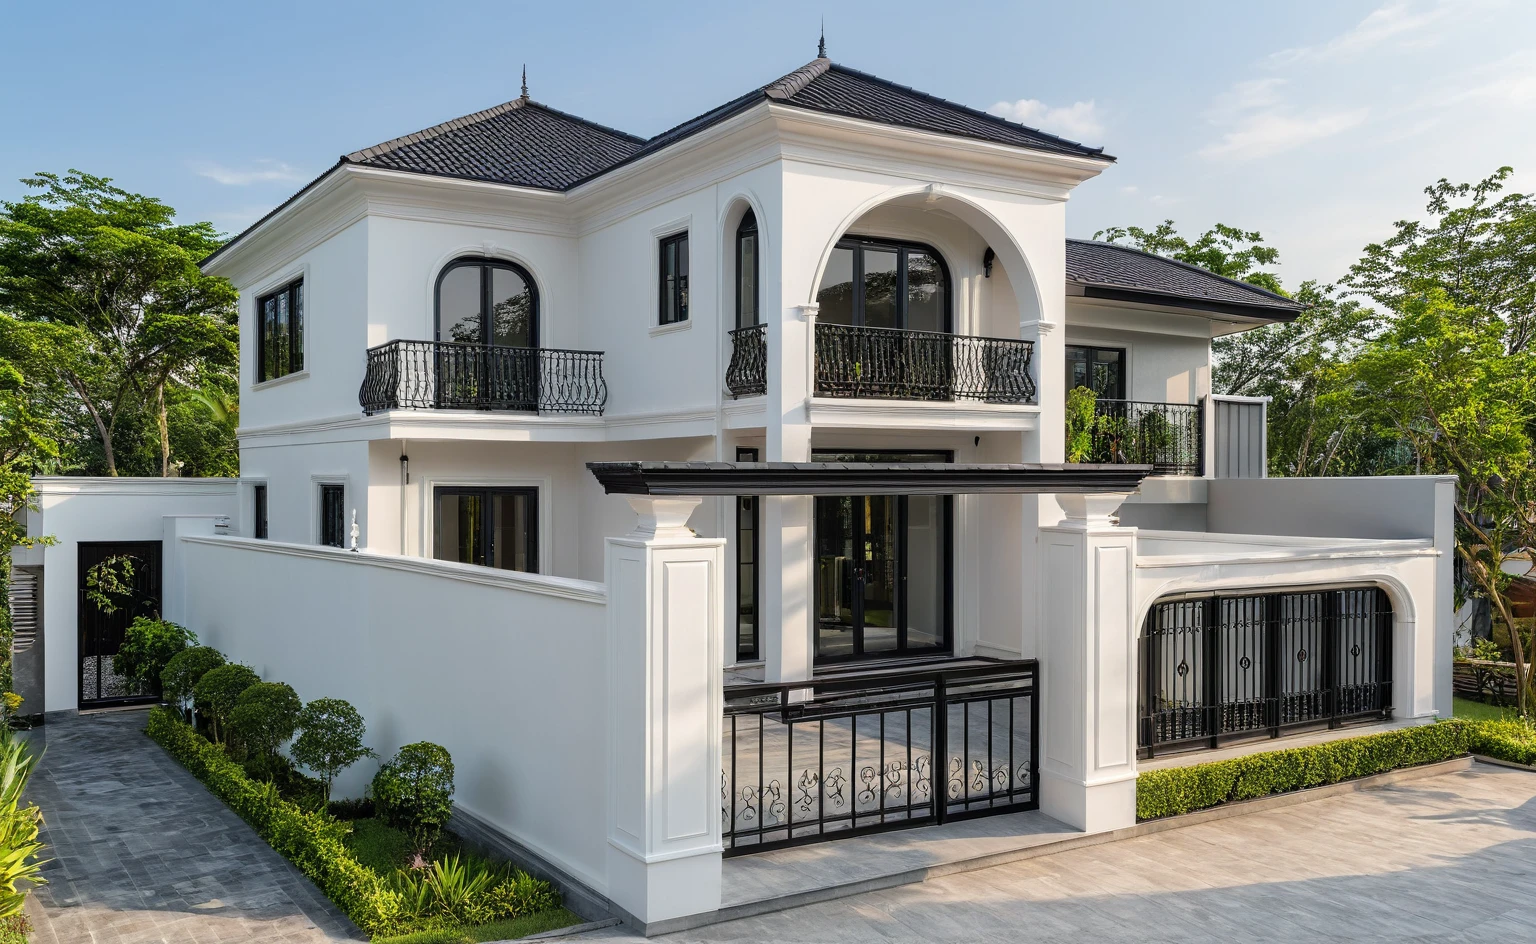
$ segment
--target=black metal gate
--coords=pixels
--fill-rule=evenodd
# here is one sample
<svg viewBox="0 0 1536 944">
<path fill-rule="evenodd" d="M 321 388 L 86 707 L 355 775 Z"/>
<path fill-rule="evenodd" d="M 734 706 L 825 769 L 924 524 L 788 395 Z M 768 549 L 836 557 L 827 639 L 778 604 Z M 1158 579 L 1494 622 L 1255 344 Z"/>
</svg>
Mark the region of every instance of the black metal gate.
<svg viewBox="0 0 1536 944">
<path fill-rule="evenodd" d="M 132 693 L 112 668 L 112 657 L 119 651 L 127 627 L 139 616 L 159 616 L 161 603 L 161 542 L 81 542 L 78 546 L 78 594 L 80 671 L 79 708 L 90 708 L 155 701 L 157 696 Z M 105 612 L 86 595 L 88 571 L 104 561 L 115 556 L 130 559 L 133 569 L 130 592 L 115 602 L 112 613 Z"/>
<path fill-rule="evenodd" d="M 876 672 L 784 685 L 727 686 L 723 733 L 721 791 L 724 852 L 727 856 L 887 829 L 1037 808 L 1038 737 L 1037 662 L 1027 661 L 972 663 L 950 668 Z"/>
<path fill-rule="evenodd" d="M 1146 620 L 1140 643 L 1141 682 L 1139 743 L 1142 757 L 1162 751 L 1216 746 L 1224 741 L 1255 736 L 1276 736 L 1291 729 L 1389 717 L 1391 709 L 1391 642 L 1393 614 L 1386 592 L 1374 586 L 1315 591 L 1184 598 L 1156 602 Z"/>
</svg>

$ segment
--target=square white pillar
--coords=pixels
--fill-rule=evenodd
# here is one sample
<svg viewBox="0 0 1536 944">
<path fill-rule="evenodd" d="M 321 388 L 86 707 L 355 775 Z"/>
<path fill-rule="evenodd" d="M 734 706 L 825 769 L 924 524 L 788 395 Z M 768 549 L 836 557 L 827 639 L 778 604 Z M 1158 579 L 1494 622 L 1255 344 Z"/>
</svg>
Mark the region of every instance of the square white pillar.
<svg viewBox="0 0 1536 944">
<path fill-rule="evenodd" d="M 721 734 L 724 619 L 723 540 L 696 538 L 685 524 L 700 499 L 629 498 L 640 520 L 631 534 L 607 540 L 606 572 L 608 591 L 608 895 L 620 907 L 645 924 L 719 909 L 721 890 Z"/>
<path fill-rule="evenodd" d="M 1042 691 L 1041 810 L 1077 829 L 1098 832 L 1135 824 L 1137 664 L 1134 618 L 1134 572 L 1137 530 L 1116 526 L 1108 516 L 1129 494 L 1123 493 L 1057 496 L 1066 516 L 1057 524 L 1040 528 L 1040 611 L 1039 636 Z"/>
</svg>

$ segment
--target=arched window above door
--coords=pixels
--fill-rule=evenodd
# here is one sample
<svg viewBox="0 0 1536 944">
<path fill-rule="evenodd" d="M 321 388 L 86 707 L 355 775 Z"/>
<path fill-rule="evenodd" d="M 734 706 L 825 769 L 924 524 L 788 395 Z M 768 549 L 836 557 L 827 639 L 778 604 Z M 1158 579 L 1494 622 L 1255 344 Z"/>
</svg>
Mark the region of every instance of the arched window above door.
<svg viewBox="0 0 1536 944">
<path fill-rule="evenodd" d="M 538 291 L 533 279 L 525 269 L 509 262 L 479 257 L 463 257 L 455 260 L 443 269 L 436 284 L 437 341 L 529 348 L 538 347 Z"/>
<path fill-rule="evenodd" d="M 936 332 L 952 332 L 948 268 L 936 250 L 921 244 L 854 237 L 841 239 L 832 252 L 818 290 L 819 321 L 823 323 Z"/>
</svg>

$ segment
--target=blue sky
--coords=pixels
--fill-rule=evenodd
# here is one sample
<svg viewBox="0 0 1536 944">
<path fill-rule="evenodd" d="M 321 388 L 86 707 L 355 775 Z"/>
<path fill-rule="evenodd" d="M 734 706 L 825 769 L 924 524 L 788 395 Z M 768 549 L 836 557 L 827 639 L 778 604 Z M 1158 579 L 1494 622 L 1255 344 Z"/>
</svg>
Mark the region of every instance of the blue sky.
<svg viewBox="0 0 1536 944">
<path fill-rule="evenodd" d="M 0 197 L 19 196 L 18 177 L 75 166 L 169 201 L 184 219 L 205 219 L 237 232 L 347 152 L 512 98 L 525 61 L 534 99 L 632 133 L 651 135 L 805 63 L 814 55 L 818 19 L 825 15 L 829 56 L 841 63 L 1107 148 L 1120 164 L 1078 190 L 1069 207 L 1069 234 L 1088 237 L 1103 226 L 1173 220 L 1190 232 L 1219 221 L 1259 230 L 1280 249 L 1284 282 L 1338 278 L 1367 242 L 1389 235 L 1391 221 L 1421 214 L 1423 187 L 1441 176 L 1470 181 L 1510 163 L 1523 189 L 1536 189 L 1536 4 L 1523 0 L 1286 2 L 915 3 L 638 3 L 283 3 L 135 3 L 9 4 L 4 15 L 7 49 L 0 71 Z"/>
</svg>

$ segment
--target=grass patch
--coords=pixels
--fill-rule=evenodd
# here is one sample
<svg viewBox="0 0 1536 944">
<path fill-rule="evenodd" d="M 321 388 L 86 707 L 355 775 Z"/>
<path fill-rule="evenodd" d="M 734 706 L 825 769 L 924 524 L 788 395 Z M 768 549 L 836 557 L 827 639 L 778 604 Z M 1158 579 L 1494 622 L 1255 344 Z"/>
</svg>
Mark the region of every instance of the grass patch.
<svg viewBox="0 0 1536 944">
<path fill-rule="evenodd" d="M 1500 707 L 1471 699 L 1456 697 L 1453 701 L 1453 713 L 1455 718 L 1463 718 L 1475 721 L 1499 721 L 1511 718 L 1514 713 L 1512 709 Z"/>
<path fill-rule="evenodd" d="M 427 931 L 396 937 L 374 939 L 374 944 L 468 944 L 515 939 L 582 923 L 583 919 L 564 908 L 557 908 L 535 914 L 455 931 Z"/>
<path fill-rule="evenodd" d="M 387 876 L 397 870 L 406 866 L 413 847 L 409 838 L 403 831 L 391 827 L 377 819 L 360 819 L 351 821 L 352 831 L 343 842 L 356 860 L 381 875 Z"/>
</svg>

